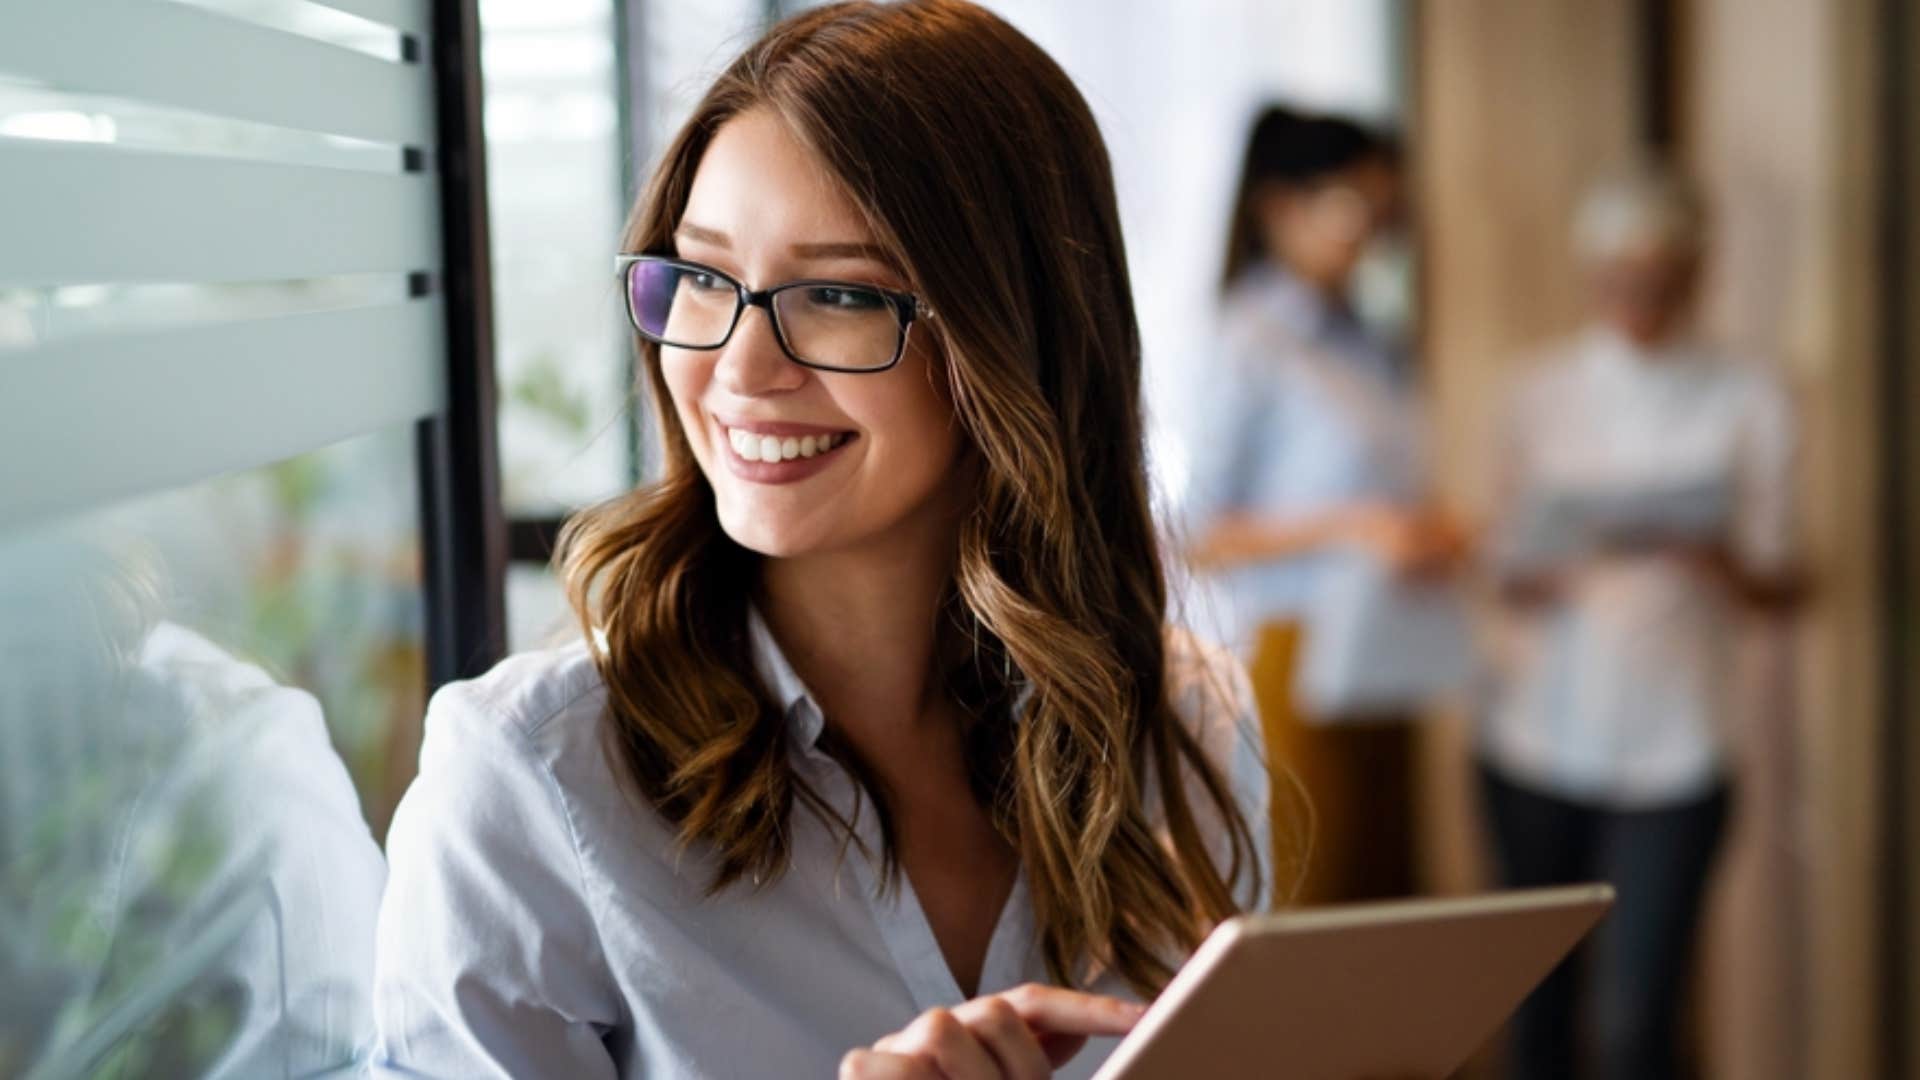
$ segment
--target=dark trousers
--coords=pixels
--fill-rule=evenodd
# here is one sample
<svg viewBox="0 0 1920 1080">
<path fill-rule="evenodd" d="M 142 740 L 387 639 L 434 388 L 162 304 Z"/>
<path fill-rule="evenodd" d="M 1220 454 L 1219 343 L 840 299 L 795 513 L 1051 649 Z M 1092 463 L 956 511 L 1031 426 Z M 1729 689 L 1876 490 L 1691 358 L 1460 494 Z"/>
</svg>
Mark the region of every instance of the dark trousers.
<svg viewBox="0 0 1920 1080">
<path fill-rule="evenodd" d="M 1560 965 L 1524 1003 L 1512 1021 L 1511 1076 L 1518 1080 L 1562 1080 L 1580 1075 L 1581 989 L 1592 992 L 1585 1028 L 1590 1040 L 1591 1075 L 1609 1080 L 1668 1080 L 1678 1075 L 1677 1015 L 1687 989 L 1702 897 L 1728 815 L 1730 796 L 1725 784 L 1697 800 L 1649 810 L 1622 811 L 1575 803 L 1518 784 L 1482 765 L 1481 789 L 1502 873 L 1509 887 L 1530 887 L 1598 880 L 1614 885 L 1617 905 L 1589 943 Z M 1593 969 L 1585 988 L 1580 980 L 1588 963 Z"/>
</svg>

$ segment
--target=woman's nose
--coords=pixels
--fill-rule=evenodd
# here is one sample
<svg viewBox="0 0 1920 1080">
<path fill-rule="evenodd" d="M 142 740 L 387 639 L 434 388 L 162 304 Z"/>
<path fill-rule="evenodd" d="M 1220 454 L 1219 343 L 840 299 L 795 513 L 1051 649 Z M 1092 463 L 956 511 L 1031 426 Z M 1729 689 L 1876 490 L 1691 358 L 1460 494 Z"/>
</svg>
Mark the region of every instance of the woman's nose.
<svg viewBox="0 0 1920 1080">
<path fill-rule="evenodd" d="M 744 397 L 791 391 L 803 385 L 808 375 L 807 369 L 791 361 L 778 342 L 771 313 L 762 308 L 752 307 L 742 312 L 741 320 L 727 344 L 722 347 L 714 371 L 714 378 L 728 392 Z"/>
</svg>

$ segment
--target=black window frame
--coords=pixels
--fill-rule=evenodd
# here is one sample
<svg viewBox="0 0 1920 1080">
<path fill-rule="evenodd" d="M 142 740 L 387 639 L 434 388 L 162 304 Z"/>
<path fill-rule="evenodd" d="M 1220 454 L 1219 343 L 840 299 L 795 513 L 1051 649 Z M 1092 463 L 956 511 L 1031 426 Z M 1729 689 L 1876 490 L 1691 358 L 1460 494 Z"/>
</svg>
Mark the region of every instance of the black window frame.
<svg viewBox="0 0 1920 1080">
<path fill-rule="evenodd" d="M 504 586 L 509 540 L 500 499 L 491 262 L 479 31 L 478 0 L 432 0 L 432 40 L 443 246 L 442 283 L 446 328 L 447 409 L 416 424 L 422 535 L 422 580 L 426 617 L 428 692 L 448 682 L 481 674 L 507 653 Z M 409 39 L 407 55 L 418 55 L 418 43 Z"/>
</svg>

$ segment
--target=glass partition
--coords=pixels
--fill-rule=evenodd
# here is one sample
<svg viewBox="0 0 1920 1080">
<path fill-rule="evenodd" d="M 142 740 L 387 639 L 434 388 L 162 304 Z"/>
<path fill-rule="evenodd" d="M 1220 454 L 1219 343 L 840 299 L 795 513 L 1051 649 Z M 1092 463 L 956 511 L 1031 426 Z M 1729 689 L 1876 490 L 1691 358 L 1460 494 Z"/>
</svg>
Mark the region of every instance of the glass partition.
<svg viewBox="0 0 1920 1080">
<path fill-rule="evenodd" d="M 281 462 L 0 535 L 0 1054 L 0 1074 L 30 1076 L 304 1076 L 354 1066 L 368 1034 L 373 925 L 385 871 L 376 839 L 413 769 L 425 685 L 420 550 L 410 430 L 386 430 Z"/>
</svg>

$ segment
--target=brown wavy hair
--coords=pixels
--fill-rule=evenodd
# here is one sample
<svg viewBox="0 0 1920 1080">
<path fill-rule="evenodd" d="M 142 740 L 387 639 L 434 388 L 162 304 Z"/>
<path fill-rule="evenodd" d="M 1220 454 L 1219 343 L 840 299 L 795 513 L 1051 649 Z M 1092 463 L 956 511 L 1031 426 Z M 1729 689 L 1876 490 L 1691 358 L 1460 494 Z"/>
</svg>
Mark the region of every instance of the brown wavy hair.
<svg viewBox="0 0 1920 1080">
<path fill-rule="evenodd" d="M 723 72 L 672 143 L 625 230 L 626 251 L 667 252 L 703 152 L 725 121 L 749 109 L 771 109 L 811 148 L 852 197 L 934 316 L 948 389 L 966 444 L 960 479 L 972 485 L 938 631 L 947 689 L 968 716 L 965 742 L 973 790 L 1024 866 L 1050 977 L 1069 986 L 1111 969 L 1142 994 L 1155 992 L 1210 927 L 1238 909 L 1234 893 L 1259 873 L 1251 833 L 1228 788 L 1170 702 L 1164 632 L 1167 598 L 1145 482 L 1139 340 L 1108 158 L 1091 112 L 1061 68 L 1000 18 L 958 0 L 841 3 L 782 21 Z M 852 827 L 792 770 L 783 711 L 755 676 L 747 628 L 759 561 L 720 530 L 711 490 L 674 415 L 655 345 L 638 341 L 663 441 L 662 479 L 570 521 L 558 556 L 572 604 L 587 633 L 603 635 L 595 657 L 608 691 L 609 758 L 642 800 L 716 861 L 713 891 L 780 875 L 790 855 L 789 815 L 804 804 L 852 838 Z M 1231 835 L 1228 868 L 1217 867 L 1188 793 L 1198 791 Z M 897 875 L 885 794 L 868 786 L 881 823 L 889 882 Z M 1146 791 L 1154 789 L 1171 848 L 1159 841 Z M 830 747 L 861 779 L 872 776 L 843 743 Z"/>
</svg>

